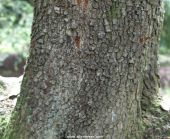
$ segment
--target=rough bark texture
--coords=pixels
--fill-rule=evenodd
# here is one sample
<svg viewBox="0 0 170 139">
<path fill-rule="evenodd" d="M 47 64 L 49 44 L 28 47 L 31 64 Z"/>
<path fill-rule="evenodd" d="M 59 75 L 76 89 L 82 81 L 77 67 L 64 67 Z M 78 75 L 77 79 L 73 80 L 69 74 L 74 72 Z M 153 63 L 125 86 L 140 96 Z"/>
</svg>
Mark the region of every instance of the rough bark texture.
<svg viewBox="0 0 170 139">
<path fill-rule="evenodd" d="M 6 134 L 5 139 L 63 139 L 69 136 L 93 136 L 99 136 L 105 139 L 141 139 L 143 135 L 141 128 L 142 115 L 141 114 L 141 104 L 149 104 L 152 94 L 156 94 L 158 83 L 157 76 L 157 51 L 159 40 L 160 29 L 162 22 L 162 13 L 161 0 L 60 0 L 51 0 L 47 1 L 41 0 L 37 0 L 34 3 L 35 8 L 31 42 L 30 54 L 25 72 L 21 90 L 21 94 L 11 120 L 10 131 Z M 140 102 L 144 99 L 143 94 L 148 94 L 149 100 Z M 149 93 L 150 82 L 147 81 L 154 80 L 151 84 L 153 90 Z"/>
<path fill-rule="evenodd" d="M 147 52 L 147 59 L 146 66 L 143 73 L 144 73 L 143 80 L 144 84 L 143 85 L 143 91 L 142 95 L 143 97 L 142 102 L 142 106 L 144 109 L 145 110 L 149 108 L 150 107 L 147 107 L 152 105 L 154 100 L 157 99 L 158 95 L 159 87 L 160 87 L 159 83 L 158 66 L 158 62 L 157 64 L 158 58 L 158 51 L 160 38 L 159 37 L 162 27 L 163 24 L 161 23 L 163 22 L 159 21 L 163 19 L 163 12 L 160 12 L 159 15 L 160 18 L 156 17 L 152 17 L 149 21 L 152 26 L 151 28 L 156 28 L 156 30 L 155 30 L 151 33 L 151 37 L 153 38 L 155 38 L 150 40 L 150 43 L 148 43 Z M 160 7 L 155 8 L 157 9 L 153 9 L 154 13 L 158 12 L 158 8 Z"/>
</svg>

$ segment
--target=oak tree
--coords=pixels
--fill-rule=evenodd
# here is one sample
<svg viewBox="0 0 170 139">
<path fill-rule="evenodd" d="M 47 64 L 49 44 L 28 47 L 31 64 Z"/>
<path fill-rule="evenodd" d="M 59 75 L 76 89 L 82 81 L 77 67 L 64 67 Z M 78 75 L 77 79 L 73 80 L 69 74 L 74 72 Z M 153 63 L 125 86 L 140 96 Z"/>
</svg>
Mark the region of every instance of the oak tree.
<svg viewBox="0 0 170 139">
<path fill-rule="evenodd" d="M 61 139 L 79 137 L 96 136 L 106 139 L 139 139 L 143 138 L 142 121 L 142 111 L 147 111 L 152 105 L 157 95 L 159 84 L 157 60 L 160 33 L 163 19 L 162 0 L 47 0 L 36 0 L 34 3 L 34 16 L 32 28 L 30 52 L 26 67 L 21 89 L 21 93 L 11 119 L 8 131 L 5 135 L 6 139 Z"/>
</svg>

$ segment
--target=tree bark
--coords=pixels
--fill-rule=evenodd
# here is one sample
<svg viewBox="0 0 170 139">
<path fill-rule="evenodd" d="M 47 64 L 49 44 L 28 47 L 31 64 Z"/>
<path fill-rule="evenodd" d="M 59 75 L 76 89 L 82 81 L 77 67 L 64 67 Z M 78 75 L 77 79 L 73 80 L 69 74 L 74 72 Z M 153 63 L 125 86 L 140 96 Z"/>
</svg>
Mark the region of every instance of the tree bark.
<svg viewBox="0 0 170 139">
<path fill-rule="evenodd" d="M 161 0 L 150 1 L 146 0 L 109 0 L 105 1 L 101 0 L 92 1 L 88 0 L 52 0 L 48 1 L 38 0 L 34 3 L 34 17 L 32 30 L 30 54 L 21 88 L 21 95 L 14 111 L 8 131 L 5 136 L 5 139 L 64 139 L 70 136 L 79 138 L 81 136 L 97 136 L 106 139 L 141 139 L 143 136 L 143 131 L 141 125 L 142 118 L 141 109 L 144 104 L 143 97 L 146 92 L 144 87 L 150 86 L 146 80 L 146 71 L 150 70 L 157 75 L 156 64 L 157 66 L 157 51 L 159 42 L 160 28 L 162 24 L 162 7 Z M 154 78 L 154 83 L 152 82 L 152 88 L 158 87 L 158 80 Z M 146 103 L 149 104 L 149 98 Z"/>
<path fill-rule="evenodd" d="M 163 15 L 162 12 L 160 12 L 159 17 L 162 17 L 160 18 L 154 18 L 151 20 L 150 21 L 152 25 L 153 28 L 157 28 L 157 30 L 153 31 L 151 34 L 152 38 L 155 38 L 151 40 L 148 46 L 147 53 L 148 58 L 146 67 L 145 68 L 143 74 L 144 72 L 143 80 L 144 84 L 143 85 L 142 102 L 142 106 L 144 110 L 148 109 L 151 105 L 152 108 L 153 100 L 154 102 L 156 98 L 157 100 L 160 85 L 159 83 L 158 66 L 158 62 L 157 64 L 158 59 L 159 43 L 157 42 L 160 42 L 160 31 L 161 33 L 163 22 L 159 20 L 161 19 L 161 20 L 163 19 Z M 156 8 L 155 10 L 157 10 Z"/>
</svg>

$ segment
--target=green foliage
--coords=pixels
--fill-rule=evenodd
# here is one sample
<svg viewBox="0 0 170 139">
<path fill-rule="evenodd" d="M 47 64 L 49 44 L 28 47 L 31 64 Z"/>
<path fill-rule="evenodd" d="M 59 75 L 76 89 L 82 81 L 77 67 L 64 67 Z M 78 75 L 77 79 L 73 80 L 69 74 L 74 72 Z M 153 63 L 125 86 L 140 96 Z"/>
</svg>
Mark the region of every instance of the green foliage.
<svg viewBox="0 0 170 139">
<path fill-rule="evenodd" d="M 0 94 L 2 94 L 6 88 L 6 87 L 3 81 L 0 80 Z"/>
<path fill-rule="evenodd" d="M 24 57 L 27 55 L 28 49 L 27 51 L 28 47 L 30 36 L 29 38 L 30 34 L 32 21 L 32 7 L 27 1 L 15 0 L 0 0 L 0 12 L 1 10 L 0 17 L 0 52 L 3 53 L 7 52 L 10 53 L 16 52 L 23 55 Z"/>
<path fill-rule="evenodd" d="M 10 117 L 10 116 L 3 115 L 5 116 L 0 116 L 0 139 L 2 138 L 4 133 L 9 121 Z"/>
<path fill-rule="evenodd" d="M 160 51 L 162 54 L 166 54 L 169 53 L 170 55 L 170 37 L 169 39 L 170 35 L 170 26 L 169 28 L 170 24 L 170 1 L 165 1 L 164 8 L 165 6 L 165 14 L 164 19 L 164 23 L 161 39 L 161 44 Z"/>
</svg>

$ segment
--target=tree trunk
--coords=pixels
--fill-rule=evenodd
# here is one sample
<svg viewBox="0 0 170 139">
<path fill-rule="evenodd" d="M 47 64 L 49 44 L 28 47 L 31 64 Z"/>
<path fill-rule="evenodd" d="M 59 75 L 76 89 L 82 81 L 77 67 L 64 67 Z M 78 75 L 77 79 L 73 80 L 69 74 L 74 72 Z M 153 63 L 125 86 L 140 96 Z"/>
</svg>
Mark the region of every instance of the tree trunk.
<svg viewBox="0 0 170 139">
<path fill-rule="evenodd" d="M 150 20 L 152 27 L 150 28 L 156 28 L 156 30 L 152 31 L 151 36 L 155 39 L 150 40 L 149 46 L 147 49 L 147 64 L 143 72 L 143 80 L 144 84 L 143 85 L 142 102 L 142 109 L 145 110 L 153 106 L 151 106 L 157 98 L 159 94 L 158 93 L 160 85 L 159 83 L 158 66 L 157 59 L 158 61 L 158 54 L 159 46 L 160 38 L 159 36 L 162 28 L 163 22 L 159 20 L 162 20 L 163 18 L 163 16 L 162 11 L 158 16 Z M 158 10 L 157 9 L 153 9 L 153 10 L 155 12 L 154 10 Z M 157 18 L 160 17 L 162 18 Z"/>
<path fill-rule="evenodd" d="M 142 118 L 141 111 L 142 105 L 147 104 L 152 101 L 148 100 L 148 102 L 141 101 L 143 97 L 144 87 L 148 82 L 143 81 L 147 70 L 153 70 L 157 74 L 156 68 L 151 68 L 153 63 L 156 67 L 157 57 L 157 52 L 159 41 L 160 29 L 162 22 L 162 13 L 161 0 L 106 0 L 108 1 L 100 0 L 93 1 L 87 0 L 61 0 L 49 1 L 37 0 L 34 4 L 34 18 L 33 23 L 30 53 L 21 89 L 21 95 L 18 101 L 11 120 L 11 124 L 5 136 L 5 139 L 56 139 L 75 138 L 90 136 L 107 139 L 141 139 L 143 136 L 143 131 L 141 126 Z M 156 88 L 158 84 L 157 78 L 153 84 L 152 88 Z"/>
</svg>

